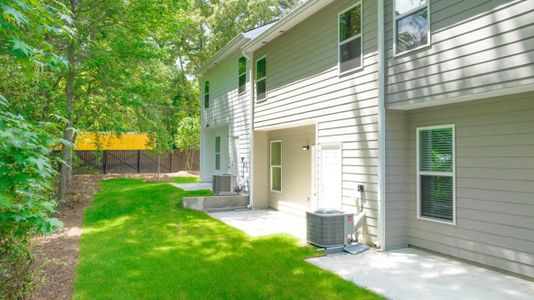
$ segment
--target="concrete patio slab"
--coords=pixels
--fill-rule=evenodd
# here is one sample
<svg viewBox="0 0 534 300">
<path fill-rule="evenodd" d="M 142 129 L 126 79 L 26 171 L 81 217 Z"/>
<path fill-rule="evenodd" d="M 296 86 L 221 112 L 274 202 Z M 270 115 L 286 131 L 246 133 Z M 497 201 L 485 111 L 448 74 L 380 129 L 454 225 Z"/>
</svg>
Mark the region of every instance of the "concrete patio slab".
<svg viewBox="0 0 534 300">
<path fill-rule="evenodd" d="M 340 253 L 307 260 L 311 263 L 336 274 L 359 285 L 370 289 L 390 299 L 448 299 L 481 299 L 485 300 L 500 299 L 534 299 L 534 282 L 529 281 L 480 267 L 412 248 L 405 248 L 386 252 L 371 250 L 358 255 Z"/>
<path fill-rule="evenodd" d="M 233 211 L 210 213 L 209 215 L 254 237 L 282 233 L 284 233 L 292 235 L 303 241 L 306 239 L 306 227 L 305 218 L 273 210 L 266 209 L 268 210 L 255 210 Z"/>
<path fill-rule="evenodd" d="M 186 191 L 205 190 L 211 190 L 212 188 L 212 183 L 186 183 L 182 184 L 174 183 L 172 185 L 178 188 L 180 188 Z"/>
</svg>

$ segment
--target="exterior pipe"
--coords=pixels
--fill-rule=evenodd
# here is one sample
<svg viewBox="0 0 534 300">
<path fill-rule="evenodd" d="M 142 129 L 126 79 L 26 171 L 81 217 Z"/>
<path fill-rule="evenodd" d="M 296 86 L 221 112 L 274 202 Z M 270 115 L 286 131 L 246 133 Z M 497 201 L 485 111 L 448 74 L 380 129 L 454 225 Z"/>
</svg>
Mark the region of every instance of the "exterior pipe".
<svg viewBox="0 0 534 300">
<path fill-rule="evenodd" d="M 249 63 L 247 64 L 248 68 L 249 86 L 249 112 L 249 143 L 250 147 L 249 166 L 249 203 L 246 208 L 254 208 L 254 144 L 254 94 L 253 59 L 253 54 L 245 51 L 242 51 L 243 56 L 247 59 Z"/>
<path fill-rule="evenodd" d="M 386 251 L 386 211 L 385 207 L 386 201 L 386 172 L 386 122 L 385 99 L 385 69 L 386 65 L 385 56 L 385 39 L 384 0 L 378 0 L 378 93 L 379 143 L 379 168 L 378 177 L 379 183 L 378 200 L 378 240 L 381 251 Z"/>
</svg>

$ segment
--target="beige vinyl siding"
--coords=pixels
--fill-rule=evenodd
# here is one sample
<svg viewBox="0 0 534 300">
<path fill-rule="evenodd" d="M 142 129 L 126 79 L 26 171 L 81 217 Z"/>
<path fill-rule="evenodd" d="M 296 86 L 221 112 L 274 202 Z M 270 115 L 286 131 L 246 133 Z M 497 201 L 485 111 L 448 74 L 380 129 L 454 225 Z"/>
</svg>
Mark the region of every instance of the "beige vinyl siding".
<svg viewBox="0 0 534 300">
<path fill-rule="evenodd" d="M 203 145 L 206 144 L 206 147 L 201 147 L 201 179 L 204 181 L 211 181 L 211 170 L 209 167 L 209 163 L 214 160 L 214 153 L 211 153 L 207 139 L 212 128 L 227 128 L 228 142 L 221 145 L 227 148 L 228 169 L 220 171 L 236 174 L 240 180 L 243 176 L 243 165 L 241 162 L 241 157 L 245 157 L 245 178 L 249 179 L 250 155 L 250 98 L 248 89 L 244 93 L 238 94 L 238 60 L 241 56 L 241 52 L 237 50 L 212 69 L 206 72 L 202 79 L 202 83 L 206 80 L 210 81 L 210 105 L 208 109 L 202 108 L 202 119 L 201 140 Z M 202 100 L 204 95 L 202 90 Z M 251 63 L 248 60 L 247 65 Z"/>
<path fill-rule="evenodd" d="M 302 151 L 302 145 L 315 145 L 315 126 L 305 126 L 288 129 L 270 131 L 268 135 L 269 141 L 282 141 L 282 188 L 281 192 L 275 192 L 271 191 L 269 195 L 269 206 L 278 210 L 304 216 L 305 211 L 312 208 L 310 201 L 312 197 L 311 192 L 312 187 L 311 170 L 311 151 Z"/>
<path fill-rule="evenodd" d="M 255 59 L 267 55 L 267 99 L 255 104 L 254 119 L 255 130 L 268 130 L 272 127 L 284 126 L 290 127 L 300 123 L 317 124 L 317 144 L 338 143 L 342 144 L 343 192 L 343 209 L 347 211 L 356 211 L 357 184 L 364 184 L 366 189 L 364 205 L 367 213 L 366 239 L 374 243 L 377 234 L 378 194 L 378 149 L 377 50 L 377 10 L 376 1 L 363 0 L 363 25 L 362 29 L 363 39 L 363 68 L 339 77 L 338 68 L 338 14 L 357 2 L 343 0 L 334 2 L 256 51 L 254 55 Z"/>
<path fill-rule="evenodd" d="M 393 42 L 392 1 L 386 1 L 386 54 L 388 58 L 387 93 L 387 107 L 397 108 L 417 104 L 431 105 L 438 101 L 450 101 L 450 99 L 516 87 L 526 88 L 534 83 L 534 9 L 531 1 L 522 1 L 476 0 L 472 1 L 450 0 L 433 0 L 430 7 L 431 46 L 393 58 Z"/>
<path fill-rule="evenodd" d="M 407 113 L 400 111 L 388 111 L 386 117 L 386 155 L 385 159 L 386 167 L 385 190 L 386 191 L 385 216 L 385 232 L 386 250 L 398 248 L 402 248 L 407 246 L 406 226 L 406 202 L 412 181 L 405 175 L 409 173 L 408 152 L 408 142 L 407 144 L 408 134 Z"/>
<path fill-rule="evenodd" d="M 534 278 L 534 93 L 526 93 L 428 109 L 417 110 L 405 113 L 408 119 L 407 144 L 407 178 L 409 189 L 406 205 L 407 220 L 406 235 L 409 244 L 463 258 Z M 415 137 L 416 127 L 421 126 L 443 125 L 444 124 L 456 124 L 456 134 L 457 226 L 447 225 L 416 219 Z M 389 188 L 393 193 L 394 187 Z"/>
</svg>

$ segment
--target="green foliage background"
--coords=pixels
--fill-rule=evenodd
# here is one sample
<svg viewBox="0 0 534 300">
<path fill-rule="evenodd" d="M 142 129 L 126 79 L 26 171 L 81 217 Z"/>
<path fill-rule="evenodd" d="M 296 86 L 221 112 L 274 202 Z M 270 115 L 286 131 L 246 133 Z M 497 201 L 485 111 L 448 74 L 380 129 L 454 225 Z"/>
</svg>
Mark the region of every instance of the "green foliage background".
<svg viewBox="0 0 534 300">
<path fill-rule="evenodd" d="M 128 132 L 146 132 L 151 134 L 157 145 L 157 152 L 173 148 L 192 150 L 199 148 L 199 87 L 194 74 L 206 60 L 238 33 L 277 19 L 302 1 L 295 0 L 118 0 L 0 0 L 0 298 L 21 298 L 30 294 L 36 287 L 36 273 L 29 243 L 33 235 L 50 233 L 62 225 L 59 221 L 51 217 L 68 187 L 72 162 L 72 144 L 79 131 L 123 133 Z M 62 144 L 61 176 L 57 176 L 58 164 L 51 152 Z"/>
</svg>

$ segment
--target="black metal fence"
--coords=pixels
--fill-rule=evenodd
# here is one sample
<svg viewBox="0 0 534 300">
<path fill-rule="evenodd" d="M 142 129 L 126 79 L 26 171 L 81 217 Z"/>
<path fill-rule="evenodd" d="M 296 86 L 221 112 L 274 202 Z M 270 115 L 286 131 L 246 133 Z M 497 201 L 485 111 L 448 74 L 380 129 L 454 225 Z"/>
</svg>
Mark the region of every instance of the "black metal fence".
<svg viewBox="0 0 534 300">
<path fill-rule="evenodd" d="M 103 151 L 75 151 L 77 158 L 75 171 L 79 173 L 90 170 L 106 174 L 111 173 L 171 173 L 181 171 L 199 171 L 199 151 L 186 152 L 180 151 L 175 151 L 160 155 L 141 150 L 105 150 Z"/>
</svg>

